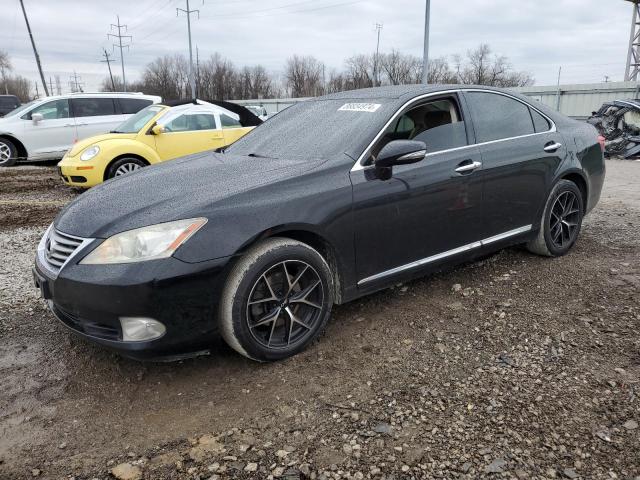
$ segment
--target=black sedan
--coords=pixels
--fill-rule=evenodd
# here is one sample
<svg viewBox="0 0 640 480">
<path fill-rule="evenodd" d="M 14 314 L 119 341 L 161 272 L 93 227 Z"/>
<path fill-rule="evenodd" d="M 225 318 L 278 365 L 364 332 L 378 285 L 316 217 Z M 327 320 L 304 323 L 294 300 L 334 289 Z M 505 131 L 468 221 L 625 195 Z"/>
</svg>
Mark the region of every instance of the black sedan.
<svg viewBox="0 0 640 480">
<path fill-rule="evenodd" d="M 516 244 L 525 244 L 533 253 L 554 257 L 567 253 L 577 240 L 583 218 L 598 202 L 606 170 L 597 132 L 591 125 L 575 121 L 515 93 L 482 87 L 412 85 L 344 92 L 297 103 L 263 124 L 222 152 L 208 152 L 165 163 L 107 182 L 75 199 L 59 214 L 39 244 L 34 271 L 35 282 L 55 316 L 77 334 L 129 356 L 141 358 L 177 357 L 210 350 L 218 334 L 237 352 L 261 362 L 282 359 L 300 352 L 316 338 L 329 320 L 333 304 L 343 303 L 397 283 Z"/>
</svg>

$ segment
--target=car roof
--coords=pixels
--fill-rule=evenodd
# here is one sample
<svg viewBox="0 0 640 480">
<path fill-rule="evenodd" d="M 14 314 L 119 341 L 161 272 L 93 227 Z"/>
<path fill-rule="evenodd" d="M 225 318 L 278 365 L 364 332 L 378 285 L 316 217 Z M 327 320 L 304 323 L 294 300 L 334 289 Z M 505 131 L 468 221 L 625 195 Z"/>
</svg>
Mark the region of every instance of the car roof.
<svg viewBox="0 0 640 480">
<path fill-rule="evenodd" d="M 392 99 L 401 99 L 410 98 L 426 94 L 455 90 L 479 89 L 500 92 L 505 92 L 505 90 L 493 87 L 478 85 L 444 84 L 435 84 L 431 85 L 419 84 L 412 84 L 408 85 L 399 85 L 375 87 L 339 92 L 315 98 L 314 100 L 330 100 L 353 99 L 360 99 L 364 100 L 371 99 L 381 99 L 385 98 Z M 511 96 L 515 92 L 509 92 Z"/>
<path fill-rule="evenodd" d="M 62 95 L 55 95 L 37 98 L 37 101 L 48 101 L 61 99 L 84 98 L 131 98 L 152 100 L 157 103 L 161 102 L 161 97 L 154 95 L 148 95 L 138 92 L 83 92 L 81 93 L 73 93 Z"/>
</svg>

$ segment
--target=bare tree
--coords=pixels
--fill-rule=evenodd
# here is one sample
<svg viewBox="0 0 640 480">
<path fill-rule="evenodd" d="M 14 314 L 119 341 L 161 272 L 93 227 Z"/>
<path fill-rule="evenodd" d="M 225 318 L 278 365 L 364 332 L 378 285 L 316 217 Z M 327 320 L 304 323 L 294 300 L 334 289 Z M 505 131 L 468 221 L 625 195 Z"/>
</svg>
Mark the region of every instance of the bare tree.
<svg viewBox="0 0 640 480">
<path fill-rule="evenodd" d="M 291 96 L 295 98 L 299 97 L 314 96 L 322 94 L 324 90 L 323 80 L 324 64 L 312 56 L 301 56 L 295 55 L 287 60 L 285 71 L 286 84 Z"/>
<path fill-rule="evenodd" d="M 347 88 L 354 89 L 373 87 L 374 83 L 374 77 L 373 73 L 374 65 L 374 54 L 359 54 L 348 58 L 345 62 L 346 68 Z"/>
<path fill-rule="evenodd" d="M 4 51 L 5 50 L 0 50 L 0 76 L 4 85 L 5 94 L 9 94 L 8 88 L 7 77 L 7 72 L 10 72 L 12 69 L 12 65 L 9 57 L 8 52 Z"/>
<path fill-rule="evenodd" d="M 454 84 L 459 82 L 455 71 L 451 69 L 449 63 L 445 57 L 439 57 L 429 61 L 428 78 L 428 82 L 431 84 Z M 421 78 L 421 71 L 417 78 Z M 421 64 L 420 71 L 422 68 Z"/>
<path fill-rule="evenodd" d="M 418 57 L 403 54 L 396 50 L 392 50 L 391 53 L 385 54 L 381 56 L 381 66 L 385 74 L 389 84 L 395 85 L 418 83 L 420 74 L 421 76 L 422 62 Z"/>
<path fill-rule="evenodd" d="M 501 87 L 511 87 L 524 86 L 533 84 L 534 80 L 528 73 L 513 71 L 511 64 L 505 56 L 493 55 L 490 47 L 485 44 L 481 44 L 477 49 L 468 51 L 466 57 L 466 61 L 459 58 L 456 59 L 459 79 L 460 83 L 471 84 L 485 85 Z"/>
</svg>

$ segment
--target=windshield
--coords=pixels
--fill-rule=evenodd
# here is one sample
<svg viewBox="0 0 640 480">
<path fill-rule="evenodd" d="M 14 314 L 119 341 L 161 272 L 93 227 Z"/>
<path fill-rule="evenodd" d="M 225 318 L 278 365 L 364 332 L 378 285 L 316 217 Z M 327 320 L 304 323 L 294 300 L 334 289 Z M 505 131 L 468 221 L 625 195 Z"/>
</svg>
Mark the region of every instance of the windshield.
<svg viewBox="0 0 640 480">
<path fill-rule="evenodd" d="M 35 104 L 39 102 L 39 100 L 34 100 L 32 101 L 27 103 L 20 106 L 6 114 L 7 117 L 17 115 L 26 110 L 34 106 Z"/>
<path fill-rule="evenodd" d="M 152 118 L 166 107 L 158 105 L 152 105 L 143 109 L 118 126 L 112 133 L 138 133 Z"/>
<path fill-rule="evenodd" d="M 392 106 L 386 99 L 369 100 L 365 103 L 361 103 L 357 100 L 319 100 L 303 101 L 293 105 L 262 124 L 230 146 L 226 151 L 235 154 L 274 158 L 304 158 L 327 159 L 346 153 L 350 155 L 359 155 L 373 137 L 382 127 L 391 114 Z"/>
</svg>

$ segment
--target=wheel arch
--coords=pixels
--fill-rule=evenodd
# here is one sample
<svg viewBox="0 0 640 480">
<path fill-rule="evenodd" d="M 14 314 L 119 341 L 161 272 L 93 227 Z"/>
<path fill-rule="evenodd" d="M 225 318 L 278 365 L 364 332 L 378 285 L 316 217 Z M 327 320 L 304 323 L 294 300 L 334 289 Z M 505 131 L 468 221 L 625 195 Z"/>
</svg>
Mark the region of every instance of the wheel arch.
<svg viewBox="0 0 640 480">
<path fill-rule="evenodd" d="M 123 158 L 135 158 L 140 160 L 144 162 L 149 167 L 150 163 L 147 159 L 142 156 L 138 154 L 129 153 L 125 153 L 117 156 L 110 161 L 105 168 L 103 174 L 103 181 L 106 181 L 108 178 L 108 173 L 114 163 L 119 160 Z"/>
<path fill-rule="evenodd" d="M 581 193 L 582 198 L 585 211 L 588 207 L 588 199 L 589 197 L 588 184 L 583 174 L 577 171 L 574 171 L 563 174 L 558 180 L 567 180 L 571 181 L 577 185 Z"/>
<path fill-rule="evenodd" d="M 315 249 L 325 259 L 329 266 L 333 276 L 334 294 L 334 302 L 338 304 L 342 303 L 344 298 L 343 291 L 344 286 L 343 279 L 344 278 L 343 267 L 340 262 L 335 248 L 331 242 L 312 225 L 302 224 L 295 224 L 291 225 L 282 225 L 268 229 L 255 236 L 254 239 L 243 246 L 238 253 L 242 253 L 255 244 L 265 239 L 275 237 L 282 237 L 299 241 Z"/>
<path fill-rule="evenodd" d="M 6 133 L 0 133 L 0 137 L 10 141 L 14 144 L 18 152 L 18 160 L 24 160 L 28 159 L 28 152 L 25 147 L 23 143 L 14 136 L 10 134 Z"/>
</svg>

